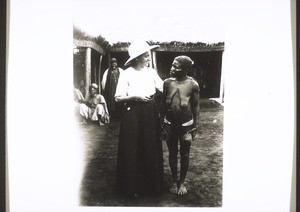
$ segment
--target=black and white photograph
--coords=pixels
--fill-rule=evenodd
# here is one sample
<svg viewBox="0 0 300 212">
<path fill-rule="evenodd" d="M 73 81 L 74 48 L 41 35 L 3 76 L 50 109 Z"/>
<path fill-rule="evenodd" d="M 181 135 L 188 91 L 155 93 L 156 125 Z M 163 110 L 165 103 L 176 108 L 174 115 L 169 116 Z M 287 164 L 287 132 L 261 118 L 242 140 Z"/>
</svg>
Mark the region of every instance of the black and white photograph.
<svg viewBox="0 0 300 212">
<path fill-rule="evenodd" d="M 37 1 L 10 0 L 7 5 L 8 17 L 8 32 L 6 118 L 7 180 L 6 195 L 7 211 L 16 212 L 60 211 L 65 212 L 109 210 L 188 210 L 232 212 L 236 211 L 255 212 L 294 212 L 295 149 L 295 106 L 295 56 L 293 20 L 295 0 L 257 1 L 188 0 L 182 1 L 89 0 Z"/>
<path fill-rule="evenodd" d="M 148 2 L 145 7 L 135 6 L 137 2 L 131 4 L 114 1 L 86 1 L 74 0 L 74 50 L 74 68 L 73 72 L 74 84 L 75 115 L 84 148 L 84 165 L 80 189 L 80 206 L 139 206 L 182 207 L 222 207 L 223 135 L 224 84 L 222 72 L 222 58 L 225 46 L 222 18 L 224 11 L 220 8 L 214 8 L 214 13 L 203 8 L 200 15 L 194 1 L 178 2 L 167 8 L 163 2 Z M 120 21 L 118 14 L 123 14 L 124 18 Z M 131 7 L 134 13 L 127 14 Z M 181 7 L 190 8 L 183 11 Z M 210 9 L 210 4 L 204 6 Z"/>
</svg>

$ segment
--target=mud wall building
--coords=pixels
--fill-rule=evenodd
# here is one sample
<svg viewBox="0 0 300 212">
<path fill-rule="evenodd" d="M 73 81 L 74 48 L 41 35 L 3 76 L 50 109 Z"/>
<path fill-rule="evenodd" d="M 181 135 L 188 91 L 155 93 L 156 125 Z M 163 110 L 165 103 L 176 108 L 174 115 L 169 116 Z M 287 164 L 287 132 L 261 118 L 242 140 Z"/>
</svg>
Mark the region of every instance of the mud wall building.
<svg viewBox="0 0 300 212">
<path fill-rule="evenodd" d="M 150 45 L 158 44 L 161 47 L 152 52 L 152 62 L 150 65 L 155 68 L 162 79 L 165 79 L 170 76 L 169 74 L 173 58 L 179 55 L 186 55 L 192 58 L 194 62 L 192 71 L 188 74 L 193 77 L 198 81 L 200 88 L 200 98 L 215 98 L 222 102 L 224 94 L 222 74 L 222 58 L 224 50 L 224 43 L 222 42 L 212 44 L 200 43 L 187 43 L 174 41 L 172 42 L 160 42 L 148 41 Z M 73 52 L 74 58 L 74 71 L 73 69 L 74 84 L 75 88 L 81 79 L 85 80 L 86 92 L 88 94 L 88 88 L 91 83 L 95 83 L 100 85 L 104 71 L 109 67 L 109 62 L 110 58 L 115 57 L 118 61 L 119 67 L 125 69 L 124 64 L 129 57 L 128 50 L 129 42 L 122 42 L 110 44 L 101 36 L 94 38 L 86 35 L 81 31 L 76 29 L 74 32 L 74 38 L 73 42 L 74 46 Z M 99 86 L 99 92 L 101 92 L 101 86 Z"/>
</svg>

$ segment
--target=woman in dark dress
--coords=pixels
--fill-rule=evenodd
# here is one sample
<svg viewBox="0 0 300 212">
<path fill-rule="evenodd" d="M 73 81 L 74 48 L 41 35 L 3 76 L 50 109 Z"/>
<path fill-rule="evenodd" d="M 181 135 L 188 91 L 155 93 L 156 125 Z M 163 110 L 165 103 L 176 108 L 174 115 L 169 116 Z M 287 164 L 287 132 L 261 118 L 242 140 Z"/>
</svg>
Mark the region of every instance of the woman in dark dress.
<svg viewBox="0 0 300 212">
<path fill-rule="evenodd" d="M 116 58 L 112 58 L 110 61 L 111 63 L 109 69 L 106 70 L 103 75 L 102 83 L 103 95 L 107 103 L 108 109 L 111 117 L 115 118 L 119 118 L 120 114 L 120 105 L 115 102 L 115 98 L 114 97 L 116 90 L 116 88 L 120 74 L 123 70 L 122 68 L 118 67 L 118 64 Z"/>
<path fill-rule="evenodd" d="M 130 67 L 121 73 L 117 87 L 115 96 L 116 102 L 122 102 L 124 105 L 121 120 L 119 136 L 117 163 L 117 188 L 120 193 L 129 195 L 150 194 L 152 195 L 161 193 L 163 189 L 163 166 L 162 143 L 160 139 L 160 123 L 157 105 L 153 97 L 157 90 L 162 91 L 163 83 L 162 79 L 158 76 L 157 71 L 152 68 L 148 67 L 151 60 L 151 50 L 160 46 L 150 46 L 145 42 L 135 42 L 130 45 L 128 50 L 130 57 L 125 64 Z"/>
</svg>

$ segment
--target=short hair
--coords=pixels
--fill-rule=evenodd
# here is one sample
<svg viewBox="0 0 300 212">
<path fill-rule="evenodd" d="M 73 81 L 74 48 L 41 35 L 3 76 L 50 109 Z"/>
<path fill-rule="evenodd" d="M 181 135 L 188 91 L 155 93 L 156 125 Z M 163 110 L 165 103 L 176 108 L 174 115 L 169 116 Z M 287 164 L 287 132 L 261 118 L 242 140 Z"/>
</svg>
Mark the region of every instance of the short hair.
<svg viewBox="0 0 300 212">
<path fill-rule="evenodd" d="M 179 56 L 178 56 L 173 59 L 177 61 L 180 63 L 180 68 L 184 70 L 189 71 L 194 63 L 193 59 L 192 61 L 190 57 L 183 55 Z"/>
<path fill-rule="evenodd" d="M 111 58 L 110 62 L 112 63 L 113 62 L 117 62 L 117 59 L 115 58 Z"/>
<path fill-rule="evenodd" d="M 94 83 L 92 83 L 89 87 L 89 91 L 90 93 L 93 87 L 97 92 L 98 94 L 98 85 Z"/>
</svg>

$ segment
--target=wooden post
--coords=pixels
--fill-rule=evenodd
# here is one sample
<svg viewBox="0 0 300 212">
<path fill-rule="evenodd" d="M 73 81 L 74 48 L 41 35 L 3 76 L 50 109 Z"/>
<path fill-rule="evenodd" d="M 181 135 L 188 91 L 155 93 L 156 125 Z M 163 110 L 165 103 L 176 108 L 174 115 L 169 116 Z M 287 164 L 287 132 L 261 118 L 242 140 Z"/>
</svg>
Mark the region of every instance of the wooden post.
<svg viewBox="0 0 300 212">
<path fill-rule="evenodd" d="M 86 92 L 86 94 L 89 95 L 89 87 L 91 84 L 91 48 L 88 47 L 86 50 L 85 65 L 85 82 L 86 88 L 85 86 Z"/>
<path fill-rule="evenodd" d="M 109 69 L 111 65 L 111 61 L 110 63 L 112 57 L 111 56 L 110 52 L 108 55 L 108 67 Z"/>
<path fill-rule="evenodd" d="M 157 69 L 157 62 L 156 53 L 154 50 L 152 53 L 152 64 L 151 62 L 152 68 L 154 68 L 156 71 Z"/>
<path fill-rule="evenodd" d="M 102 90 L 101 79 L 101 75 L 102 61 L 103 57 L 100 53 L 99 65 L 98 74 L 98 78 L 99 92 L 100 93 L 102 94 Z"/>
<path fill-rule="evenodd" d="M 221 74 L 220 87 L 220 91 L 219 98 L 220 98 L 222 103 L 224 103 L 224 75 L 223 71 L 224 73 L 222 66 L 223 68 L 223 54 L 222 52 L 221 61 L 222 62 L 221 69 Z"/>
<path fill-rule="evenodd" d="M 96 85 L 98 80 L 97 79 L 97 70 L 98 72 L 97 67 L 95 61 L 95 57 L 92 56 L 92 72 L 94 81 L 93 79 L 92 83 L 96 83 Z"/>
</svg>

